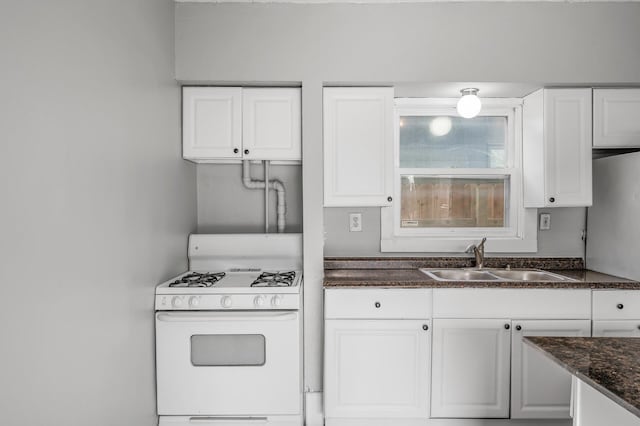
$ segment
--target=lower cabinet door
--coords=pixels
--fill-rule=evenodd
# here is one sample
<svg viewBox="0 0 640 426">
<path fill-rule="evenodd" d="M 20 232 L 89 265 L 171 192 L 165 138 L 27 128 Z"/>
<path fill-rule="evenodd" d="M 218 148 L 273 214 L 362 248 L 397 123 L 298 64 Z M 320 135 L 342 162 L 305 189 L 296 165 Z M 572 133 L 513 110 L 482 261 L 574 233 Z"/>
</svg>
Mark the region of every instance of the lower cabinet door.
<svg viewBox="0 0 640 426">
<path fill-rule="evenodd" d="M 503 319 L 434 319 L 432 379 L 432 392 L 431 417 L 456 418 L 507 418 L 509 414 L 509 401 L 511 321 Z"/>
<path fill-rule="evenodd" d="M 640 320 L 635 321 L 631 320 L 599 320 L 597 321 L 593 321 L 593 337 L 640 337 Z"/>
<path fill-rule="evenodd" d="M 524 336 L 590 336 L 591 327 L 590 320 L 514 320 L 512 336 L 512 368 L 511 417 L 521 419 L 570 418 L 571 382 L 571 375 L 540 352 L 521 341 Z"/>
<path fill-rule="evenodd" d="M 429 411 L 429 377 L 431 329 L 428 320 L 325 320 L 325 361 L 324 382 L 325 416 L 329 418 L 427 418 Z"/>
</svg>

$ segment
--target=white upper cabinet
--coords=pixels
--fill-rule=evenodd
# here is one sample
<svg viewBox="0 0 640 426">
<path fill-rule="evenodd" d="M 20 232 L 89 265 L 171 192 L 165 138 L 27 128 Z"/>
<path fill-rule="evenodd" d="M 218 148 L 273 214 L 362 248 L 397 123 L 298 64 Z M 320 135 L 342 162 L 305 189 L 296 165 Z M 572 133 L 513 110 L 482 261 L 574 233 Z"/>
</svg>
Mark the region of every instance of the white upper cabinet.
<svg viewBox="0 0 640 426">
<path fill-rule="evenodd" d="M 243 90 L 243 152 L 246 159 L 281 160 L 301 160 L 301 102 L 300 89 L 294 88 L 253 88 Z"/>
<path fill-rule="evenodd" d="M 592 89 L 542 89 L 524 98 L 523 117 L 523 151 L 524 197 L 525 207 L 559 207 L 590 206 L 592 202 Z"/>
<path fill-rule="evenodd" d="M 234 87 L 183 87 L 183 158 L 192 160 L 220 158 L 226 159 L 241 158 L 242 138 L 242 89 Z"/>
<path fill-rule="evenodd" d="M 640 89 L 593 89 L 593 148 L 617 148 L 640 147 Z"/>
<path fill-rule="evenodd" d="M 229 87 L 183 87 L 183 158 L 197 162 L 214 162 L 218 160 L 246 159 L 261 160 L 301 160 L 301 113 L 300 88 L 251 88 Z"/>
<path fill-rule="evenodd" d="M 386 206 L 391 205 L 393 160 L 393 88 L 367 87 L 352 88 L 337 87 L 324 89 L 324 205 L 328 207 L 343 206 Z"/>
</svg>

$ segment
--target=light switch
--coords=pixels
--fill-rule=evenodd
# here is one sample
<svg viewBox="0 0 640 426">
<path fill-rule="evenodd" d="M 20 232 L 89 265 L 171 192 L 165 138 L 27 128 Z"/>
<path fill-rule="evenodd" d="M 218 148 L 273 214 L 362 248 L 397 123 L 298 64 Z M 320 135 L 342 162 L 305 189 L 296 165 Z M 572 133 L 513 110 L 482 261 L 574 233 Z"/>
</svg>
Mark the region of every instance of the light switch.
<svg viewBox="0 0 640 426">
<path fill-rule="evenodd" d="M 349 231 L 352 232 L 361 232 L 362 230 L 362 214 L 360 213 L 350 213 L 349 216 Z"/>
<path fill-rule="evenodd" d="M 541 215 L 540 213 L 539 229 L 542 230 L 549 230 L 550 228 L 550 213 L 542 213 Z"/>
</svg>

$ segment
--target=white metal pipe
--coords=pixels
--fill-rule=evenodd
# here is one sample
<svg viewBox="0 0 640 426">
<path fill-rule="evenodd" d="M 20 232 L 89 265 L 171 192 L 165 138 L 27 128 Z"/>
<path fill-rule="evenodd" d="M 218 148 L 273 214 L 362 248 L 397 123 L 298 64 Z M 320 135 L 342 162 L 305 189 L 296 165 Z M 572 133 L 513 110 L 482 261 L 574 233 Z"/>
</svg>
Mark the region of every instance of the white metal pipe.
<svg viewBox="0 0 640 426">
<path fill-rule="evenodd" d="M 244 186 L 249 189 L 265 189 L 265 185 L 270 189 L 275 190 L 277 195 L 277 231 L 280 233 L 284 232 L 286 224 L 285 218 L 286 212 L 286 197 L 285 188 L 282 182 L 278 180 L 271 180 L 267 186 L 264 181 L 251 179 L 250 166 L 250 162 L 244 159 L 243 164 L 242 178 Z"/>
</svg>

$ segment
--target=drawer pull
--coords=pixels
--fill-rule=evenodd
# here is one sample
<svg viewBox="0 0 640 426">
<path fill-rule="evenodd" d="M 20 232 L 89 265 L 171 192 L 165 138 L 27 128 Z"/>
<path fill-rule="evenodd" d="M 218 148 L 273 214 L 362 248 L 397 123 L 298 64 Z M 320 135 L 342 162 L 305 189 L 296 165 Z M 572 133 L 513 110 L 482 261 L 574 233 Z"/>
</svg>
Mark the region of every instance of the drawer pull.
<svg viewBox="0 0 640 426">
<path fill-rule="evenodd" d="M 380 308 L 381 306 L 380 302 L 375 302 L 375 304 L 374 304 L 376 308 Z"/>
<path fill-rule="evenodd" d="M 423 330 L 427 331 L 429 328 L 430 327 L 426 324 L 425 323 L 422 327 Z"/>
<path fill-rule="evenodd" d="M 617 309 L 618 309 L 622 310 L 624 307 L 624 305 L 622 304 L 617 304 Z"/>
</svg>

